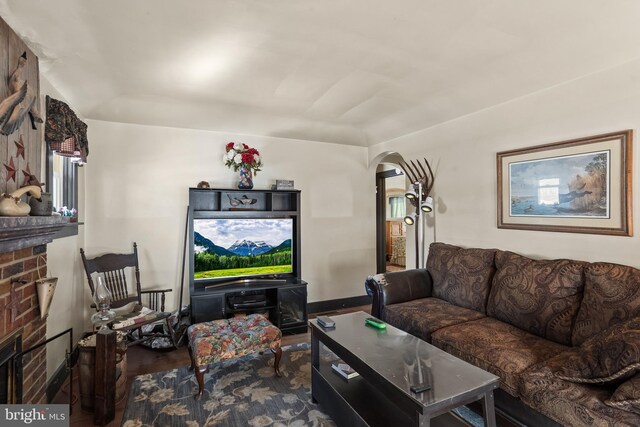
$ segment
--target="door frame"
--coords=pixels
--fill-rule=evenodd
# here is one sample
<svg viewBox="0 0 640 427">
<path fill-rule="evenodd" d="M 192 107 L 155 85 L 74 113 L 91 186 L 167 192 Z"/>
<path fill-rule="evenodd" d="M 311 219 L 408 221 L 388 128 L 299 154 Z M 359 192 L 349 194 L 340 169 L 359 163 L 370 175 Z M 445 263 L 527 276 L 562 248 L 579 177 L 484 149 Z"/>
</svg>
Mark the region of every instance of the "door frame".
<svg viewBox="0 0 640 427">
<path fill-rule="evenodd" d="M 397 176 L 403 175 L 405 174 L 392 169 L 386 171 L 376 172 L 376 257 L 376 268 L 377 274 L 384 273 L 386 270 L 386 179 Z"/>
</svg>

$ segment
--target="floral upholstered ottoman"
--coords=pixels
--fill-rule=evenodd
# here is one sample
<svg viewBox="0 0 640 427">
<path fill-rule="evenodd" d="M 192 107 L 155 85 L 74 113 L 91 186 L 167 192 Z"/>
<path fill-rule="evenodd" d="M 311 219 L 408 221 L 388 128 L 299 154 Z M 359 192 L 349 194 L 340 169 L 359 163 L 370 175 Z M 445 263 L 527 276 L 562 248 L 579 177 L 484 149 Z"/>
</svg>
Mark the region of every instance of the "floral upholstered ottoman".
<svg viewBox="0 0 640 427">
<path fill-rule="evenodd" d="M 202 394 L 204 386 L 204 374 L 210 364 L 223 360 L 243 356 L 248 354 L 270 350 L 275 354 L 274 368 L 276 375 L 280 377 L 279 364 L 282 353 L 281 346 L 281 331 L 262 315 L 257 314 L 218 320 L 191 325 L 188 329 L 189 350 L 194 371 L 198 384 L 198 392 L 195 397 L 199 398 Z"/>
</svg>

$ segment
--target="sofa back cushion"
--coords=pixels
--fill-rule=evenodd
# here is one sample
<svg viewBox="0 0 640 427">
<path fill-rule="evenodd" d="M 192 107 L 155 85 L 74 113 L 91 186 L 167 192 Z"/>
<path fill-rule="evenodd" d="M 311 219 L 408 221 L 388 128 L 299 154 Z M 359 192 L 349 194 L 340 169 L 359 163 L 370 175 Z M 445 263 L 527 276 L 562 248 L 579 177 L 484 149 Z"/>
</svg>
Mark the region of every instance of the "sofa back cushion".
<svg viewBox="0 0 640 427">
<path fill-rule="evenodd" d="M 610 263 L 599 262 L 588 265 L 585 270 L 585 282 L 584 297 L 576 319 L 571 343 L 575 346 L 580 345 L 589 338 L 612 326 L 626 321 L 640 315 L 640 270 L 627 266 Z"/>
<path fill-rule="evenodd" d="M 534 260 L 508 251 L 497 251 L 495 258 L 496 269 L 487 306 L 487 314 L 524 330 L 564 345 L 571 345 L 572 327 L 578 312 L 583 292 L 583 269 L 586 263 L 567 259 L 553 260 Z"/>
<path fill-rule="evenodd" d="M 442 243 L 431 243 L 427 263 L 427 268 L 433 280 L 433 296 L 444 300 L 458 306 L 475 310 L 484 314 L 486 310 L 486 303 L 489 293 L 490 286 L 495 270 L 494 261 L 495 249 L 467 249 Z"/>
</svg>

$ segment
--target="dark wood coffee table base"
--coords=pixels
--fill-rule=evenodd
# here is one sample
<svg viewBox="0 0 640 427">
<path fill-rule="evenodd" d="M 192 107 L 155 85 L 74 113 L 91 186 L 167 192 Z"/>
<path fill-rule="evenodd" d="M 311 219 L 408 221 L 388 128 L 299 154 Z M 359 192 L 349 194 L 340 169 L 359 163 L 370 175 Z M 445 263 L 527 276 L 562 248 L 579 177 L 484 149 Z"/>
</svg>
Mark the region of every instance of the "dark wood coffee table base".
<svg viewBox="0 0 640 427">
<path fill-rule="evenodd" d="M 386 331 L 376 331 L 364 326 L 365 313 L 354 313 L 346 315 L 332 316 L 336 323 L 336 328 L 332 330 L 322 329 L 314 320 L 310 321 L 311 329 L 312 377 L 312 398 L 331 416 L 338 426 L 384 427 L 415 426 L 419 427 L 440 426 L 469 426 L 466 422 L 450 411 L 460 406 L 482 400 L 485 426 L 496 427 L 493 393 L 500 378 L 460 360 L 427 343 L 388 325 Z M 423 395 L 409 394 L 406 369 L 414 364 L 413 355 L 419 355 L 418 360 L 422 362 L 426 359 L 433 363 L 427 369 L 433 389 Z M 332 371 L 331 362 L 320 358 L 321 344 L 355 369 L 360 375 L 347 381 Z"/>
<path fill-rule="evenodd" d="M 394 426 L 398 427 L 404 426 L 459 427 L 470 427 L 468 423 L 453 413 L 449 412 L 434 418 L 425 420 L 428 424 L 419 424 L 420 420 L 411 417 L 407 414 L 402 412 L 386 398 L 369 385 L 361 377 L 352 379 L 348 383 L 331 372 L 329 368 L 322 367 L 320 371 L 312 367 L 312 379 L 313 387 L 312 396 L 314 403 L 320 403 L 323 411 L 329 415 L 338 426 L 350 426 L 359 427 L 376 426 L 385 427 Z"/>
</svg>

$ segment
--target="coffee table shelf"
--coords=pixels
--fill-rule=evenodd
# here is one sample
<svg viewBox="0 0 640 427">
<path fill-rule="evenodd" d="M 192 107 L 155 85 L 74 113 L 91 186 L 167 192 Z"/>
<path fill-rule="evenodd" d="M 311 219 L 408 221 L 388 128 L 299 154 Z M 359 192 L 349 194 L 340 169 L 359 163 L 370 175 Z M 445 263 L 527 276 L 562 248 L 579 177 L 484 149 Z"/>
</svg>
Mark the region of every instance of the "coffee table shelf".
<svg viewBox="0 0 640 427">
<path fill-rule="evenodd" d="M 398 411 L 395 405 L 360 376 L 346 381 L 335 374 L 329 365 L 322 364 L 319 369 L 312 368 L 312 382 L 316 387 L 317 397 L 314 393 L 314 398 L 321 402 L 332 402 L 330 407 L 323 407 L 324 411 L 328 413 L 339 426 L 374 427 L 403 426 L 415 425 L 416 421 L 412 419 L 402 412 Z M 468 423 L 451 413 L 447 413 L 431 420 L 431 426 L 440 427 L 469 427 Z"/>
</svg>

